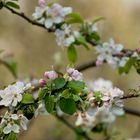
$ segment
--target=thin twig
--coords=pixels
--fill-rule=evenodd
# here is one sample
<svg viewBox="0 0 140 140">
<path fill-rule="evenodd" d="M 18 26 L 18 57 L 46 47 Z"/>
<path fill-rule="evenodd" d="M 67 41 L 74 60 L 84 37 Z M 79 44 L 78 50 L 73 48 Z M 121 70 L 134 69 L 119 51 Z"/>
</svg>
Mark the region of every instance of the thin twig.
<svg viewBox="0 0 140 140">
<path fill-rule="evenodd" d="M 22 12 L 15 11 L 15 10 L 11 8 L 6 5 L 3 5 L 4 7 L 5 8 L 11 12 L 12 13 L 22 18 L 33 25 L 41 27 L 45 29 L 46 29 L 44 25 L 40 23 L 36 22 L 33 20 L 32 20 L 28 17 Z"/>
<path fill-rule="evenodd" d="M 83 64 L 76 66 L 76 69 L 79 71 L 83 71 L 87 69 L 92 67 L 96 67 L 96 61 L 90 61 L 88 62 L 87 62 Z"/>
</svg>

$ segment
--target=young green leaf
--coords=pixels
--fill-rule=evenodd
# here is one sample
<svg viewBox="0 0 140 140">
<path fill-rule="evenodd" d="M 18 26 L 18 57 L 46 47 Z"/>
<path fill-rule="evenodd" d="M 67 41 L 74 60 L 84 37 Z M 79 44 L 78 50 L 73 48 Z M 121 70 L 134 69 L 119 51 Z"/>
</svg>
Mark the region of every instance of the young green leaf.
<svg viewBox="0 0 140 140">
<path fill-rule="evenodd" d="M 65 86 L 66 82 L 64 78 L 57 78 L 54 80 L 53 81 L 52 85 L 54 90 L 63 88 Z"/>
<path fill-rule="evenodd" d="M 3 139 L 5 140 L 18 140 L 17 137 L 16 133 L 12 132 Z"/>
<path fill-rule="evenodd" d="M 20 9 L 20 6 L 16 3 L 11 1 L 7 1 L 9 2 L 6 2 L 6 5 L 15 9 Z"/>
<path fill-rule="evenodd" d="M 129 73 L 129 72 L 131 68 L 137 60 L 137 58 L 135 57 L 131 57 L 127 62 L 124 67 L 119 68 L 119 72 L 120 74 L 125 73 Z"/>
<path fill-rule="evenodd" d="M 82 36 L 80 36 L 76 38 L 76 43 L 79 45 L 83 45 L 88 51 L 89 49 L 88 44 L 84 36 L 80 35 Z"/>
<path fill-rule="evenodd" d="M 47 96 L 45 99 L 45 104 L 46 110 L 50 113 L 52 113 L 54 108 L 54 96 Z"/>
<path fill-rule="evenodd" d="M 69 90 L 67 89 L 63 91 L 61 95 L 61 97 L 65 98 L 66 99 L 70 97 L 70 95 L 71 95 Z"/>
<path fill-rule="evenodd" d="M 70 62 L 75 63 L 77 59 L 77 52 L 74 46 L 70 46 L 67 50 L 67 52 L 68 58 Z"/>
<path fill-rule="evenodd" d="M 97 17 L 91 22 L 94 24 L 102 20 L 105 20 L 105 18 L 101 16 Z"/>
<path fill-rule="evenodd" d="M 69 99 L 62 98 L 59 103 L 59 106 L 62 111 L 67 114 L 71 115 L 75 113 L 76 111 L 76 105 L 73 99 L 69 98 Z"/>
<path fill-rule="evenodd" d="M 83 24 L 84 22 L 84 21 L 80 15 L 81 14 L 76 13 L 72 13 L 68 15 L 68 20 L 65 22 L 71 24 L 77 23 L 79 23 Z"/>
<path fill-rule="evenodd" d="M 30 104 L 34 103 L 34 99 L 31 94 L 27 93 L 23 94 L 23 95 L 21 103 L 26 104 Z"/>
<path fill-rule="evenodd" d="M 80 81 L 76 81 L 72 80 L 74 81 L 69 81 L 68 84 L 68 88 L 74 90 L 79 93 L 80 92 L 84 89 L 85 83 Z"/>
<path fill-rule="evenodd" d="M 41 89 L 43 88 L 39 89 L 38 97 L 40 101 L 41 100 L 44 98 L 45 98 L 47 91 L 46 89 Z"/>
</svg>

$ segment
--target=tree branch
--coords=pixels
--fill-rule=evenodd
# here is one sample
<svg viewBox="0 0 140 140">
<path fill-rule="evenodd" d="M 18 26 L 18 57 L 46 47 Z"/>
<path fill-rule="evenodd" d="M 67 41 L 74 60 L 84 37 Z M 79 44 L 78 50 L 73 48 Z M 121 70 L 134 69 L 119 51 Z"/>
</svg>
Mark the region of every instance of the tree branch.
<svg viewBox="0 0 140 140">
<path fill-rule="evenodd" d="M 22 12 L 18 12 L 11 8 L 6 5 L 3 5 L 4 7 L 5 8 L 11 12 L 12 13 L 22 18 L 33 25 L 41 27 L 45 29 L 46 29 L 44 25 L 40 23 L 36 22 L 33 20 L 32 20 L 28 17 Z"/>
<path fill-rule="evenodd" d="M 127 114 L 134 115 L 140 117 L 140 111 L 139 111 L 129 108 L 124 107 L 124 109 Z"/>
<path fill-rule="evenodd" d="M 96 61 L 88 61 L 90 62 L 86 62 L 83 64 L 76 66 L 76 69 L 79 71 L 83 71 L 87 69 L 92 67 L 96 67 Z"/>
</svg>

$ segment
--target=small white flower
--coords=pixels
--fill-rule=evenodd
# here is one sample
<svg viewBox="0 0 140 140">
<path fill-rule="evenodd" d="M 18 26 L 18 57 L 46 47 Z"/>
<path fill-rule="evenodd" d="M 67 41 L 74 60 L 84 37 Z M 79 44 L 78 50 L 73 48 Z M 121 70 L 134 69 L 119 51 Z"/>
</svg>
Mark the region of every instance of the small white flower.
<svg viewBox="0 0 140 140">
<path fill-rule="evenodd" d="M 47 29 L 50 29 L 55 28 L 56 25 L 63 22 L 65 17 L 69 14 L 72 13 L 72 8 L 70 7 L 63 7 L 59 4 L 58 3 L 54 3 L 54 4 L 50 6 L 46 6 L 45 3 L 45 1 L 43 0 L 39 0 L 39 7 L 36 7 L 35 12 L 34 14 L 33 12 L 33 15 L 34 19 L 43 24 L 44 24 Z"/>
<path fill-rule="evenodd" d="M 98 55 L 97 58 L 97 62 L 102 62 L 106 61 L 109 64 L 114 68 L 119 67 L 123 67 L 125 65 L 129 58 L 127 57 L 120 57 L 120 58 L 116 56 L 113 55 L 119 55 L 123 49 L 124 48 L 122 44 L 115 44 L 115 43 L 113 39 L 110 39 L 109 42 L 106 42 L 101 45 L 99 45 L 96 47 L 96 51 Z"/>
<path fill-rule="evenodd" d="M 8 134 L 12 132 L 19 133 L 19 131 L 20 127 L 16 124 L 12 124 L 11 122 L 11 124 L 9 123 L 6 127 L 5 126 L 3 130 L 4 134 Z"/>
<path fill-rule="evenodd" d="M 0 105 L 8 106 L 12 106 L 15 107 L 19 101 L 20 102 L 22 99 L 22 93 L 24 93 L 24 91 L 28 90 L 31 86 L 31 84 L 25 84 L 21 82 L 17 82 L 15 83 L 16 84 L 10 85 L 3 90 L 0 90 L 0 96 L 1 98 Z"/>
<path fill-rule="evenodd" d="M 74 43 L 76 39 L 78 36 L 78 32 L 74 32 L 71 30 L 71 26 L 69 26 L 66 24 L 65 24 L 60 28 L 62 29 L 57 29 L 55 32 L 56 40 L 58 45 L 62 47 L 68 47 L 73 43 Z"/>
<path fill-rule="evenodd" d="M 28 120 L 25 116 L 22 115 L 24 114 L 18 114 L 20 115 L 14 114 L 12 114 L 8 112 L 6 112 L 2 119 L 0 124 L 0 128 L 2 129 L 4 134 L 8 134 L 12 132 L 17 133 L 21 132 L 20 131 L 20 129 L 27 130 L 27 126 Z"/>
</svg>

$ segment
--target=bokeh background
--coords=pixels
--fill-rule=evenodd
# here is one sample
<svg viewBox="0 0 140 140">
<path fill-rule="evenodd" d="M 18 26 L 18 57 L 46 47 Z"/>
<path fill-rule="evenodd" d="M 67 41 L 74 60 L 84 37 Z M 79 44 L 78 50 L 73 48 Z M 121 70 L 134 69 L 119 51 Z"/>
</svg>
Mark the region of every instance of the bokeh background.
<svg viewBox="0 0 140 140">
<path fill-rule="evenodd" d="M 53 34 L 50 34 L 42 28 L 31 25 L 19 17 L 17 17 L 4 9 L 0 11 L 0 49 L 5 49 L 3 55 L 14 54 L 14 58 L 18 63 L 18 74 L 21 79 L 24 79 L 31 75 L 36 78 L 41 78 L 45 70 L 50 70 L 54 64 L 56 56 L 61 54 L 63 67 L 68 63 L 65 50 L 64 50 L 57 46 Z M 118 43 L 122 43 L 127 48 L 134 49 L 140 46 L 139 42 L 140 40 L 140 0 L 60 0 L 54 1 L 59 2 L 66 6 L 71 6 L 74 10 L 78 12 L 87 20 L 91 20 L 97 16 L 103 16 L 107 19 L 99 23 L 98 27 L 103 41 L 108 41 L 109 38 L 113 37 Z M 40 116 L 31 122 L 28 132 L 21 133 L 20 140 L 74 140 L 75 136 L 71 130 L 70 130 L 61 123 L 56 121 L 56 119 L 52 117 L 48 117 Z M 137 87 L 140 83 L 140 75 L 136 74 L 135 70 L 131 70 L 131 72 L 127 75 L 120 76 L 117 71 L 112 69 L 109 66 L 105 65 L 98 68 L 92 68 L 84 72 L 85 78 L 89 80 L 94 80 L 100 77 L 113 81 L 115 85 L 119 87 L 127 92 L 129 88 L 133 88 Z M 131 137 L 135 137 L 140 138 L 140 118 L 129 115 L 125 115 L 127 116 L 118 119 L 115 127 L 122 133 L 115 139 L 120 140 Z M 37 4 L 37 0 L 21 0 L 21 10 L 31 17 L 35 7 Z M 95 54 L 93 50 L 87 51 L 82 47 L 78 53 L 79 59 L 77 64 L 81 64 L 95 58 Z M 15 80 L 6 68 L 0 65 L 0 85 L 4 85 L 12 82 Z M 136 109 L 140 111 L 140 99 L 133 99 L 125 102 L 125 106 Z M 50 0 L 51 3 L 55 0 Z"/>
</svg>

